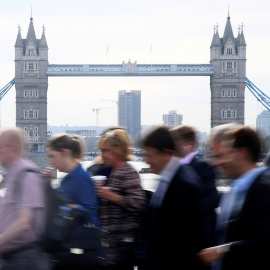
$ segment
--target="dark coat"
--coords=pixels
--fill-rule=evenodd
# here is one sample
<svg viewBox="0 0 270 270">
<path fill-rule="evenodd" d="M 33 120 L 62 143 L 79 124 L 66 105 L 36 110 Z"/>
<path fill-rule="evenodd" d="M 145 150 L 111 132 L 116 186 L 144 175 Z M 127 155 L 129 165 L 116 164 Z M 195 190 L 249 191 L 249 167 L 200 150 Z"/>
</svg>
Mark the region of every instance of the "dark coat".
<svg viewBox="0 0 270 270">
<path fill-rule="evenodd" d="M 226 236 L 226 242 L 232 242 L 230 249 L 223 261 L 223 270 L 256 269 L 270 269 L 270 189 L 270 168 L 261 173 L 255 180 L 249 189 L 242 208 L 238 213 L 232 213 L 229 220 Z"/>
<path fill-rule="evenodd" d="M 205 161 L 194 157 L 189 164 L 195 171 L 199 176 L 203 186 L 203 198 L 202 211 L 204 220 L 203 235 L 203 247 L 208 247 L 213 246 L 214 242 L 215 229 L 216 221 L 216 210 L 215 210 L 218 206 L 220 197 L 217 190 L 216 185 L 216 178 L 215 173 L 212 167 Z"/>
<path fill-rule="evenodd" d="M 150 236 L 150 270 L 198 269 L 198 262 L 196 255 L 201 246 L 201 236 L 202 224 L 200 208 L 202 193 L 202 188 L 199 182 L 198 177 L 189 166 L 180 166 L 172 180 L 168 188 L 160 208 L 156 209 L 150 205 L 148 208 L 149 230 Z"/>
</svg>

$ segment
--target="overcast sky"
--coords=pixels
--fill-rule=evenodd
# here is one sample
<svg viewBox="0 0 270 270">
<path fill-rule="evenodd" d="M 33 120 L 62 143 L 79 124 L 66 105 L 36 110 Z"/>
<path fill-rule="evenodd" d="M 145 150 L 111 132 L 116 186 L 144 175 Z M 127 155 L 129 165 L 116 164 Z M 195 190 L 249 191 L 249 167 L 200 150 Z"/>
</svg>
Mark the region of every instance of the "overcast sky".
<svg viewBox="0 0 270 270">
<path fill-rule="evenodd" d="M 270 49 L 270 19 L 269 14 L 270 0 L 245 1 L 201 0 L 68 0 L 0 1 L 0 35 L 1 39 L 0 60 L 0 88 L 4 87 L 14 76 L 14 49 L 19 23 L 22 37 L 26 38 L 32 10 L 32 15 L 37 38 L 41 37 L 43 23 L 46 29 L 46 37 L 49 48 L 49 64 L 120 64 L 129 60 L 142 64 L 208 64 L 210 60 L 210 46 L 213 35 L 213 28 L 218 22 L 220 35 L 222 38 L 228 14 L 228 4 L 234 36 L 237 36 L 239 25 L 243 23 L 247 49 L 247 77 L 260 89 L 270 96 L 269 75 Z M 208 132 L 210 128 L 210 77 L 49 77 L 48 100 L 48 125 L 96 125 L 96 114 L 92 109 L 101 107 L 106 109 L 99 111 L 99 126 L 117 125 L 117 111 L 115 101 L 118 97 L 118 90 L 141 90 L 142 104 L 142 125 L 162 124 L 162 115 L 174 110 L 183 115 L 183 123 L 194 125 L 198 130 Z M 13 87 L 1 101 L 1 126 L 15 126 L 15 87 Z M 254 127 L 257 115 L 264 109 L 246 87 L 246 99 L 245 114 L 246 124 Z M 152 54 L 149 53 L 152 45 Z"/>
</svg>

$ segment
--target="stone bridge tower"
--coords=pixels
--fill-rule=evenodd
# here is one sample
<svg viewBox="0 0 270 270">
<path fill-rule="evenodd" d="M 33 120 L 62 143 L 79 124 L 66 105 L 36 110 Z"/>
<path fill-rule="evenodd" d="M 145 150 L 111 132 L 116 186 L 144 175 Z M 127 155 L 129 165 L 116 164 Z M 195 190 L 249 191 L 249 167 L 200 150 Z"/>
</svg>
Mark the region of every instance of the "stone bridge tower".
<svg viewBox="0 0 270 270">
<path fill-rule="evenodd" d="M 41 167 L 47 166 L 46 148 L 47 134 L 47 101 L 48 79 L 46 74 L 48 63 L 48 48 L 45 33 L 45 28 L 43 27 L 42 37 L 37 40 L 33 24 L 33 18 L 30 18 L 30 22 L 26 39 L 22 39 L 20 27 L 19 29 L 15 45 L 15 77 L 16 99 L 16 126 L 23 129 L 25 138 L 28 143 L 27 144 L 26 155 Z"/>
<path fill-rule="evenodd" d="M 213 65 L 214 73 L 210 80 L 211 96 L 211 127 L 231 122 L 237 122 L 244 125 L 244 117 L 246 72 L 246 44 L 243 32 L 243 26 L 238 28 L 239 32 L 237 38 L 235 38 L 232 29 L 229 15 L 228 14 L 225 30 L 222 38 L 219 37 L 218 28 L 214 27 L 214 35 L 212 40 L 210 62 Z"/>
</svg>

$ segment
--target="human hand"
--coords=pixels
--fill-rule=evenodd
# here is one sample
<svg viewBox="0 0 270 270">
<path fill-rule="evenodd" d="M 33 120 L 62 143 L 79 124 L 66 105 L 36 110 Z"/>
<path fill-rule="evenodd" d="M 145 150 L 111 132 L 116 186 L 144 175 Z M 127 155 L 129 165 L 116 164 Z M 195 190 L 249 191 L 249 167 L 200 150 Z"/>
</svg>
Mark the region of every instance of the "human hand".
<svg viewBox="0 0 270 270">
<path fill-rule="evenodd" d="M 216 247 L 212 247 L 201 250 L 197 255 L 197 256 L 204 264 L 208 265 L 224 257 L 225 254 L 223 253 L 219 253 L 218 250 L 218 246 L 214 246 Z"/>
<path fill-rule="evenodd" d="M 96 195 L 101 198 L 105 199 L 109 199 L 113 193 L 110 189 L 109 187 L 99 186 L 101 185 L 96 185 Z"/>
<path fill-rule="evenodd" d="M 52 167 L 48 167 L 44 169 L 44 171 L 43 169 L 41 173 L 44 178 L 49 181 L 51 181 L 53 178 L 53 169 Z"/>
</svg>

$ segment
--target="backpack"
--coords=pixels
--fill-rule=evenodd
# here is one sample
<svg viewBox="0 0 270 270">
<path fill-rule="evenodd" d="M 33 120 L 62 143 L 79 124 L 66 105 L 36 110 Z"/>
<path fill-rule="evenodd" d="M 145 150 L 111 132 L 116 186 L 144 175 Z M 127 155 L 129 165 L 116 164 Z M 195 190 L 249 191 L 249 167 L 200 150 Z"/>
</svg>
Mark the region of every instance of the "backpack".
<svg viewBox="0 0 270 270">
<path fill-rule="evenodd" d="M 45 223 L 44 230 L 42 234 L 41 238 L 38 243 L 45 253 L 52 253 L 60 251 L 66 247 L 69 243 L 72 235 L 75 229 L 79 219 L 81 217 L 81 213 L 75 208 L 70 207 L 70 203 L 64 198 L 58 195 L 52 187 L 50 181 L 44 179 L 44 183 L 45 213 Z M 19 195 L 21 182 L 17 180 L 14 186 L 14 196 L 15 198 Z M 32 169 L 26 169 L 25 172 L 31 172 L 40 174 L 40 172 L 36 170 Z"/>
</svg>

